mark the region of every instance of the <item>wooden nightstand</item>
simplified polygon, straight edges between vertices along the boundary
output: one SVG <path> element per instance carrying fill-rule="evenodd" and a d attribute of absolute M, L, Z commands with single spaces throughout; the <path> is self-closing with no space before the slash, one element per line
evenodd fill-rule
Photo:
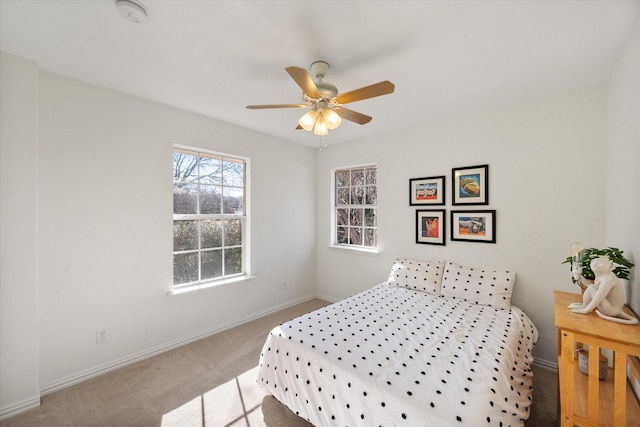
<path fill-rule="evenodd" d="M 593 312 L 585 315 L 573 313 L 566 307 L 571 303 L 582 301 L 581 295 L 558 291 L 554 291 L 555 324 L 558 330 L 558 359 L 560 414 L 559 423 L 562 427 L 573 426 L 640 426 L 640 406 L 627 383 L 627 359 L 629 355 L 640 357 L 640 325 L 626 325 L 602 319 Z M 614 352 L 614 368 L 609 370 L 606 380 L 599 380 L 598 375 L 600 353 L 603 348 Z M 589 346 L 589 376 L 585 375 L 579 371 L 576 352 L 583 345 Z"/>

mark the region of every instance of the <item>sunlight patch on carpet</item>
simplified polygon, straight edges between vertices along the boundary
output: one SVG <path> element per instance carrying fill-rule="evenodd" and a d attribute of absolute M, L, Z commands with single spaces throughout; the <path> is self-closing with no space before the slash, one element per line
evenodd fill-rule
<path fill-rule="evenodd" d="M 260 408 L 264 394 L 258 389 L 256 382 L 258 367 L 256 366 L 227 382 L 197 397 L 175 409 L 163 415 L 161 427 L 185 427 L 196 426 L 219 427 L 253 426 L 264 425 Z"/>

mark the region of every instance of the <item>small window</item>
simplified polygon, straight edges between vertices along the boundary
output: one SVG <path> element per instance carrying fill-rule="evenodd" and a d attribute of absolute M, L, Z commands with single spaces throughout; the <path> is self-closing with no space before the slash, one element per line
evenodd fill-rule
<path fill-rule="evenodd" d="M 377 247 L 377 166 L 366 166 L 335 170 L 334 224 L 335 228 L 334 241 L 335 245 L 372 249 Z"/>
<path fill-rule="evenodd" d="M 229 156 L 175 148 L 173 154 L 173 278 L 174 289 L 192 286 L 245 275 L 247 270 L 245 263 L 246 221 L 245 207 L 246 185 L 246 160 Z"/>

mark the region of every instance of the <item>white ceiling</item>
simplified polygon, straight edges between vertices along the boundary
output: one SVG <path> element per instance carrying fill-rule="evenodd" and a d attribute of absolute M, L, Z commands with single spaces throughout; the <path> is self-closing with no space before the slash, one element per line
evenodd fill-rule
<path fill-rule="evenodd" d="M 347 121 L 329 134 L 327 142 L 333 144 L 433 123 L 484 109 L 530 101 L 564 91 L 606 83 L 640 14 L 640 1 L 237 1 L 141 0 L 149 15 L 147 23 L 133 24 L 118 15 L 113 0 L 0 0 L 0 50 L 37 61 L 42 69 L 191 111 L 301 144 L 317 147 L 320 137 L 295 128 L 304 109 L 247 110 L 247 104 L 299 103 L 302 91 L 283 69 L 292 64 L 306 69 L 315 60 L 326 60 L 332 67 L 325 79 L 344 92 L 384 80 L 391 80 L 397 87 L 393 94 L 349 104 L 348 108 L 374 117 L 370 124 L 360 125 Z"/>

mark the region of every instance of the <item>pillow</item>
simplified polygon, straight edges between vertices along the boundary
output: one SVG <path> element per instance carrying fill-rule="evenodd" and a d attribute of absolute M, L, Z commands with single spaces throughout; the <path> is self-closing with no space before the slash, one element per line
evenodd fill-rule
<path fill-rule="evenodd" d="M 510 303 L 515 277 L 514 272 L 504 271 L 495 271 L 483 270 L 476 268 L 464 267 L 451 262 L 447 262 L 444 271 L 441 289 L 441 296 L 456 298 L 472 303 L 491 306 L 498 309 L 509 309 L 512 303 Z"/>
<path fill-rule="evenodd" d="M 419 261 L 404 259 L 397 259 L 394 263 L 391 270 L 388 281 L 391 285 L 409 288 L 414 290 L 423 291 L 434 295 L 439 296 L 440 292 L 443 270 L 445 264 L 445 260 L 433 261 Z"/>

